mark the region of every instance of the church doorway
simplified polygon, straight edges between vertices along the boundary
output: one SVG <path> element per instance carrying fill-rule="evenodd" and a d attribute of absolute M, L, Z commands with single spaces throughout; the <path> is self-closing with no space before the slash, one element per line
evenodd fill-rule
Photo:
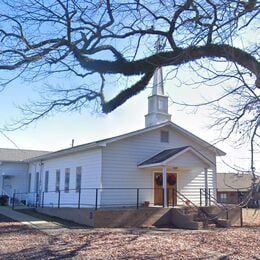
<path fill-rule="evenodd" d="M 176 189 L 177 191 L 177 174 L 175 173 L 167 173 L 167 206 L 173 206 L 177 204 L 177 194 Z M 160 172 L 155 172 L 154 175 L 154 205 L 164 206 L 163 205 L 163 182 L 162 173 Z"/>

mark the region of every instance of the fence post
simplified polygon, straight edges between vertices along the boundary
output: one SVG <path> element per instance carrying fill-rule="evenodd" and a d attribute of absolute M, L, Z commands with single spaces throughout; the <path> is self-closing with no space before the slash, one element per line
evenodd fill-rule
<path fill-rule="evenodd" d="M 162 203 L 164 209 L 165 206 L 164 193 L 164 188 L 162 188 L 162 201 L 163 199 Z"/>
<path fill-rule="evenodd" d="M 139 188 L 137 188 L 137 203 L 136 207 L 138 210 L 139 206 Z"/>
<path fill-rule="evenodd" d="M 228 208 L 227 210 L 226 208 L 226 218 L 228 221 L 229 217 Z"/>
<path fill-rule="evenodd" d="M 13 194 L 12 208 L 14 211 L 15 203 L 15 191 Z"/>
<path fill-rule="evenodd" d="M 205 189 L 205 206 L 208 206 L 208 192 L 206 188 Z"/>
<path fill-rule="evenodd" d="M 42 192 L 42 208 L 44 208 L 44 192 Z"/>
<path fill-rule="evenodd" d="M 95 210 L 97 210 L 98 198 L 98 188 L 96 188 L 96 192 L 95 203 Z"/>
<path fill-rule="evenodd" d="M 81 188 L 79 188 L 78 193 L 79 193 L 78 196 L 78 209 L 80 209 L 81 197 Z"/>
<path fill-rule="evenodd" d="M 202 206 L 202 189 L 200 187 L 200 206 Z"/>
<path fill-rule="evenodd" d="M 243 209 L 244 208 L 240 207 L 240 226 L 243 227 Z"/>
<path fill-rule="evenodd" d="M 209 206 L 211 206 L 211 189 L 209 188 L 208 198 Z"/>
<path fill-rule="evenodd" d="M 60 190 L 58 190 L 58 208 L 60 208 Z"/>

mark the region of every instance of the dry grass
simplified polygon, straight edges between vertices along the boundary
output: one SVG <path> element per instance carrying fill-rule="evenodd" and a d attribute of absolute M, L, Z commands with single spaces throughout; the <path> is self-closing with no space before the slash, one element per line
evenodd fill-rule
<path fill-rule="evenodd" d="M 119 230 L 108 229 L 98 230 L 89 229 L 83 230 L 73 230 L 67 233 L 52 235 L 51 236 L 30 228 L 7 218 L 0 216 L 0 259 L 70 259 L 75 257 L 77 259 L 222 259 L 250 259 L 260 259 L 259 248 L 260 248 L 259 233 L 259 228 L 247 228 L 219 229 L 211 231 L 199 231 L 194 232 L 184 231 L 165 231 L 163 232 L 145 229 Z"/>
<path fill-rule="evenodd" d="M 243 208 L 243 220 L 244 226 L 255 226 L 260 227 L 260 209 Z"/>

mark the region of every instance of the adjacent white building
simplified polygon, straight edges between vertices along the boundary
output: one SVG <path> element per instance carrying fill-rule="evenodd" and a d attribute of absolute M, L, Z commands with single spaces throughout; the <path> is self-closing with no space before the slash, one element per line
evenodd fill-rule
<path fill-rule="evenodd" d="M 44 153 L 36 157 L 26 160 L 28 167 L 26 182 L 30 195 L 26 198 L 28 202 L 33 203 L 37 192 L 39 204 L 43 203 L 45 207 L 75 207 L 79 206 L 84 207 L 125 207 L 144 204 L 157 205 L 174 205 L 192 202 L 196 204 L 200 203 L 200 188 L 215 190 L 216 186 L 216 157 L 225 155 L 225 153 L 212 145 L 170 121 L 172 116 L 168 113 L 168 98 L 164 93 L 162 77 L 162 71 L 159 67 L 155 72 L 152 94 L 148 99 L 148 113 L 145 117 L 145 128 L 140 130 L 114 137 L 50 153 Z"/>
<path fill-rule="evenodd" d="M 29 192 L 28 171 L 29 164 L 26 160 L 33 157 L 45 154 L 50 152 L 43 151 L 27 150 L 10 149 L 6 148 L 0 148 L 0 195 L 3 194 L 12 197 L 14 192 L 20 193 Z"/>

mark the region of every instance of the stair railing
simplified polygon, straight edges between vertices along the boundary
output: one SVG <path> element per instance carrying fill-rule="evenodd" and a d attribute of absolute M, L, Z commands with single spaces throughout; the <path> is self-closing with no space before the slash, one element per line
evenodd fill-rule
<path fill-rule="evenodd" d="M 206 195 L 204 196 L 208 198 L 209 205 L 213 204 L 221 210 L 221 212 L 218 214 L 216 214 L 216 217 L 222 213 L 222 212 L 223 210 L 224 211 L 226 215 L 226 219 L 229 219 L 229 207 L 228 207 L 222 203 L 217 200 L 213 195 L 212 197 L 211 189 L 208 189 L 208 192 L 207 190 L 202 188 L 201 190 L 200 188 L 200 192 L 201 196 Z"/>
<path fill-rule="evenodd" d="M 203 216 L 206 221 L 206 225 L 208 225 L 209 216 L 208 216 L 207 212 L 206 212 L 201 208 L 196 205 L 196 204 L 191 201 L 184 195 L 178 191 L 176 189 L 176 194 L 179 199 L 186 205 L 190 208 L 195 209 L 198 211 L 196 212 L 202 213 Z"/>
<path fill-rule="evenodd" d="M 200 214 L 201 212 L 204 218 L 205 218 L 206 222 L 205 224 L 208 225 L 208 221 L 212 221 L 216 224 L 219 224 L 217 220 L 218 218 L 218 214 L 214 216 L 212 216 L 206 211 L 201 207 L 199 207 L 194 203 L 190 201 L 187 197 L 178 191 L 176 191 L 177 197 L 183 201 L 186 205 L 197 209 Z M 227 210 L 226 212 L 228 212 Z M 228 215 L 227 216 L 228 218 Z"/>

